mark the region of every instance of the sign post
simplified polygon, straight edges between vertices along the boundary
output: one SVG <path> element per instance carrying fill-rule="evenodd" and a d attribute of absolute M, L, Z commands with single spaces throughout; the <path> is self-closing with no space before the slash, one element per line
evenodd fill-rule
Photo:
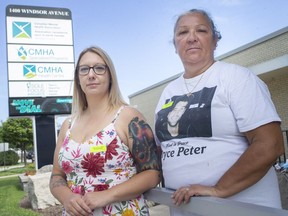
<path fill-rule="evenodd" d="M 73 88 L 74 66 L 74 54 L 72 24 L 72 17 L 70 9 L 60 8 L 41 7 L 18 5 L 7 5 L 6 10 L 7 53 L 9 105 L 9 116 L 35 116 L 36 132 L 36 141 L 34 140 L 35 157 L 37 169 L 53 162 L 53 156 L 56 140 L 54 115 L 71 114 L 71 109 Z"/>

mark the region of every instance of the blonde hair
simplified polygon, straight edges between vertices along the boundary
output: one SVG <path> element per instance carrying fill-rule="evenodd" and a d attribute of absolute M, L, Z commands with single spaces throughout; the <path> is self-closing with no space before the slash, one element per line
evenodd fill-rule
<path fill-rule="evenodd" d="M 87 109 L 88 105 L 85 93 L 83 92 L 81 88 L 80 83 L 78 72 L 79 63 L 84 54 L 88 52 L 94 53 L 98 55 L 102 58 L 105 63 L 107 67 L 107 69 L 110 75 L 109 97 L 108 99 L 109 105 L 109 109 L 112 109 L 117 108 L 123 105 L 128 105 L 124 100 L 120 91 L 120 90 L 117 79 L 116 72 L 114 65 L 111 59 L 107 53 L 102 49 L 99 47 L 93 46 L 83 50 L 79 55 L 75 70 L 74 71 L 74 88 L 73 92 L 72 111 L 72 115 L 79 116 L 80 116 L 85 109 Z"/>

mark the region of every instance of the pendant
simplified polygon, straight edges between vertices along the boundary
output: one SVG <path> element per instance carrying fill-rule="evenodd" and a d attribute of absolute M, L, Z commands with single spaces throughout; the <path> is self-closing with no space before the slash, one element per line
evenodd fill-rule
<path fill-rule="evenodd" d="M 193 99 L 194 98 L 194 94 L 191 92 L 190 92 L 186 94 L 188 98 L 192 98 Z"/>

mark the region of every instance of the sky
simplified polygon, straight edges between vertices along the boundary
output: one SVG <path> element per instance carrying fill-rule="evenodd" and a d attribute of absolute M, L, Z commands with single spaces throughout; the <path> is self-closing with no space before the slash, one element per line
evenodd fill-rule
<path fill-rule="evenodd" d="M 179 73 L 183 71 L 183 66 L 175 51 L 172 41 L 174 24 L 178 15 L 193 8 L 204 9 L 210 14 L 222 36 L 215 53 L 215 57 L 222 55 L 274 32 L 286 27 L 288 23 L 288 0 L 179 0 L 63 0 L 0 0 L 0 28 L 2 33 L 0 39 L 0 122 L 8 119 L 8 89 L 7 66 L 6 27 L 6 18 L 5 9 L 7 5 L 20 5 L 66 8 L 70 10 L 72 15 L 74 50 L 75 62 L 77 61 L 79 53 L 84 49 L 92 45 L 100 46 L 109 54 L 113 61 L 116 69 L 119 85 L 124 99 L 129 103 L 129 96 Z"/>

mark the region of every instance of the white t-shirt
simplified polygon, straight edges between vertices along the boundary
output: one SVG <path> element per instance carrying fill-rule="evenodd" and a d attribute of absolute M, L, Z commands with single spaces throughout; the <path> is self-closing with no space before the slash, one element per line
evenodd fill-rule
<path fill-rule="evenodd" d="M 248 144 L 246 139 L 242 132 L 248 131 L 270 122 L 277 121 L 281 121 L 272 102 L 267 86 L 255 75 L 247 69 L 237 65 L 220 62 L 215 62 L 206 72 L 196 77 L 186 80 L 182 76 L 168 84 L 161 96 L 155 111 L 156 116 L 155 127 L 157 145 L 161 145 L 162 151 L 162 159 L 163 173 L 165 181 L 165 187 L 174 189 L 192 184 L 215 185 L 219 179 L 238 159 L 247 148 Z M 281 204 L 277 179 L 273 166 L 268 173 L 258 182 L 249 188 L 229 198 L 234 200 L 268 206 L 281 208 Z M 193 93 L 189 96 L 186 94 L 194 88 Z"/>

